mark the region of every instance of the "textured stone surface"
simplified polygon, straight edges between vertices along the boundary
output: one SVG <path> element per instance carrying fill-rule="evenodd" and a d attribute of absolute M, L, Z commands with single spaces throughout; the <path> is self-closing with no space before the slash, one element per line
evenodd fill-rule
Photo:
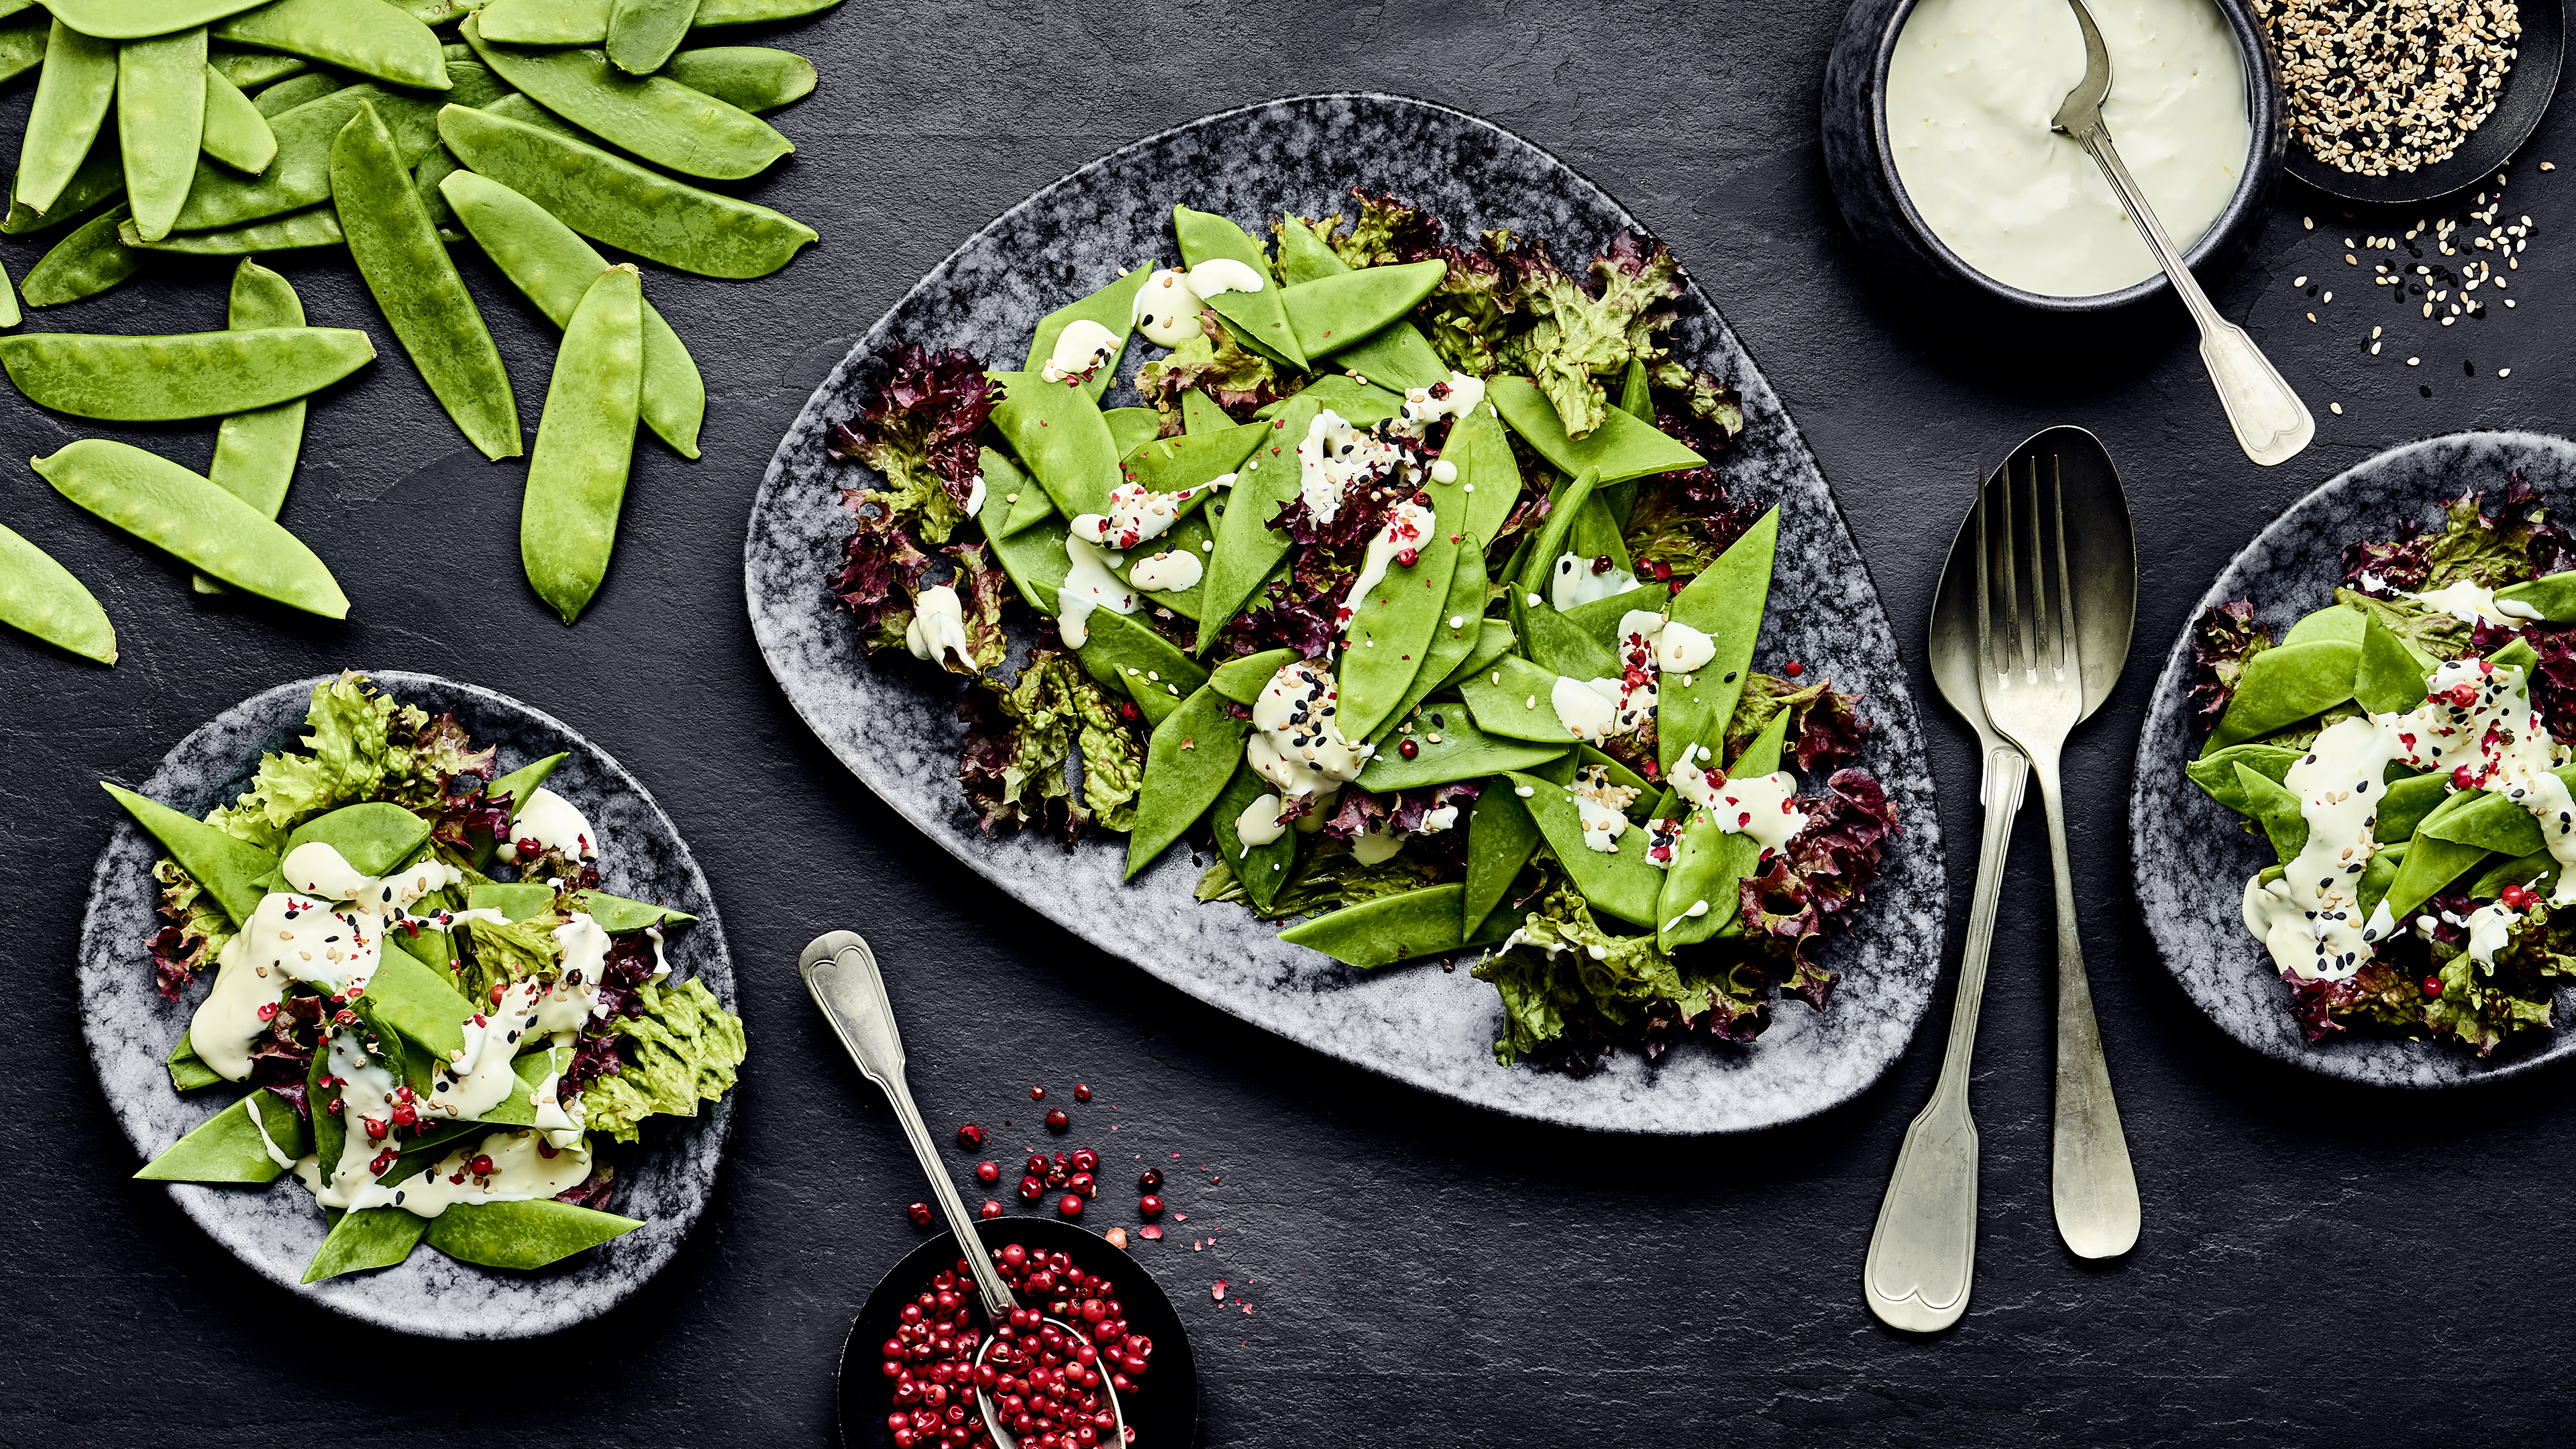
<path fill-rule="evenodd" d="M 529 1446 L 829 1444 L 836 1357 L 858 1303 L 917 1237 L 901 1212 L 923 1189 L 884 1104 L 844 1061 L 792 974 L 797 950 L 826 926 L 867 931 L 893 977 L 917 1098 L 942 1132 L 968 1116 L 995 1130 L 994 1154 L 1083 1143 L 1176 1166 L 1165 1240 L 1137 1250 L 1194 1326 L 1208 1446 L 1535 1444 L 1560 1438 L 1759 1445 L 2411 1445 L 2445 1437 L 2554 1442 L 2572 1333 L 2550 1296 L 2572 1262 L 2558 1206 L 2576 1140 L 2565 1072 L 2535 1072 L 2467 1092 L 2394 1093 L 2276 1064 L 2217 1030 L 2161 965 L 2130 886 L 2126 800 L 2156 662 L 2227 561 L 2296 498 L 2391 444 L 2471 426 L 2568 432 L 2576 391 L 2565 348 L 2576 108 L 2548 121 L 2508 193 L 2540 233 L 2489 321 L 2436 328 L 2343 264 L 2343 236 L 2410 225 L 2420 213 L 2350 222 L 2285 192 L 2245 268 L 2212 289 L 2316 407 L 2320 442 L 2280 470 L 2248 465 L 2223 432 L 2185 320 L 2170 311 L 2059 336 L 1942 315 L 1876 274 L 1837 223 L 1817 159 L 1817 93 L 1838 9 L 1748 3 L 1313 8 L 1068 0 L 932 10 L 852 0 L 783 39 L 822 63 L 823 89 L 776 117 L 801 150 L 752 193 L 826 233 L 778 278 L 728 285 L 648 269 L 647 290 L 705 363 L 714 397 L 702 463 L 643 447 L 607 589 L 575 630 L 549 618 L 519 577 L 515 506 L 524 468 L 467 454 L 342 261 L 283 256 L 317 323 L 368 327 L 381 361 L 319 399 L 287 523 L 311 538 L 361 607 L 346 626 L 191 598 L 184 575 L 76 511 L 16 465 L 0 466 L 0 520 L 60 554 L 117 618 L 126 661 L 109 672 L 0 633 L 0 841 L 7 849 L 9 1050 L 0 1103 L 16 1168 L 0 1251 L 13 1370 L 0 1378 L 0 1441 L 57 1446 L 296 1446 L 348 1428 L 403 1442 L 475 1427 Z M 1977 840 L 1973 749 L 1921 672 L 1920 630 L 1969 479 L 2034 430 L 2066 420 L 2097 430 L 2132 488 L 2144 571 L 2135 659 L 2117 694 L 2067 751 L 2069 826 L 2090 976 L 2146 1207 L 2140 1248 L 2113 1265 L 2073 1262 L 2049 1218 L 2050 878 L 2036 809 L 2016 834 L 1972 1087 L 1984 1161 L 1978 1292 L 1957 1330 L 1929 1344 L 1883 1332 L 1860 1305 L 1859 1266 L 1898 1139 L 1936 1074 L 1950 978 L 1898 1066 L 1851 1103 L 1793 1128 L 1685 1143 L 1529 1124 L 1406 1087 L 1252 1027 L 1078 941 L 937 850 L 822 747 L 769 679 L 742 608 L 742 530 L 772 447 L 868 324 L 992 217 L 1095 156 L 1221 107 L 1349 87 L 1416 94 L 1488 117 L 1567 160 L 1687 257 L 1814 448 L 1898 632 L 1941 790 L 1955 955 Z M 345 1320 L 266 1283 L 145 1182 L 87 1059 L 73 966 L 88 873 L 115 820 L 96 780 L 146 778 L 171 744 L 240 698 L 344 663 L 393 663 L 495 687 L 580 729 L 648 783 L 698 855 L 723 910 L 753 1044 L 716 1193 L 672 1263 L 617 1310 L 537 1345 L 423 1344 Z M 28 320 L 31 328 L 139 332 L 217 324 L 225 273 L 192 267 Z M 204 464 L 212 427 L 98 428 L 0 393 L 10 459 L 108 433 Z M 533 421 L 555 347 L 545 323 L 470 254 L 462 261 Z M 430 1365 L 442 1385 L 543 1384 L 461 1398 L 349 1364 Z M 1068 1140 L 1033 1126 L 1031 1082 L 1076 1117 Z M 0 96 L 0 157 L 13 155 L 30 81 Z M 43 243 L 5 238 L 0 257 L 21 278 Z M 1129 1199 L 1105 1196 L 1085 1222 L 1134 1225 Z"/>
<path fill-rule="evenodd" d="M 1430 965 L 1360 971 L 1277 939 L 1276 930 L 1232 905 L 1200 906 L 1191 893 L 1210 860 L 1178 847 L 1123 886 L 1124 837 L 1096 837 L 1070 856 L 1036 834 L 980 831 L 956 780 L 959 680 L 901 656 L 867 662 L 850 619 L 820 582 L 836 571 L 852 521 L 839 502 L 855 470 L 826 451 L 830 429 L 865 403 L 861 365 L 893 343 L 968 348 L 996 368 L 1016 367 L 1040 318 L 1151 256 L 1174 261 L 1169 219 L 1175 202 L 1232 216 L 1252 229 L 1283 211 L 1327 215 L 1356 187 L 1429 205 L 1461 233 L 1499 227 L 1549 239 L 1570 262 L 1639 224 L 1611 199 L 1523 140 L 1451 110 L 1386 96 L 1316 97 L 1223 113 L 1123 148 L 1028 199 L 960 248 L 875 326 L 818 390 L 779 448 L 754 508 L 746 548 L 746 589 L 756 637 L 789 700 L 835 755 L 935 841 L 1038 912 L 1186 991 L 1295 1040 L 1410 1083 L 1501 1111 L 1570 1125 L 1667 1134 L 1754 1130 L 1812 1116 L 1861 1092 L 1901 1053 L 1930 997 L 1946 902 L 1932 783 L 1892 631 L 1822 479 L 1789 418 L 1703 291 L 1680 299 L 1676 351 L 1739 389 L 1748 421 L 1721 474 L 1741 502 L 1781 508 L 1781 541 L 1755 666 L 1776 672 L 1789 659 L 1863 697 L 1874 734 L 1859 763 L 1877 774 L 1907 831 L 1891 841 L 1861 929 L 1818 953 L 1843 978 L 1823 1015 L 1785 999 L 1755 1044 L 1692 1042 L 1649 1065 L 1631 1054 L 1580 1080 L 1497 1065 L 1489 1045 L 1503 1030 L 1498 996 L 1482 981 Z M 1133 346 L 1105 405 L 1136 405 L 1130 381 L 1154 348 Z"/>

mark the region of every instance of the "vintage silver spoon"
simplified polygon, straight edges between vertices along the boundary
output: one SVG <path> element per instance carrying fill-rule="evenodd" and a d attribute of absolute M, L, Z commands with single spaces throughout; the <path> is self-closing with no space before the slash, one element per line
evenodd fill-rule
<path fill-rule="evenodd" d="M 885 1092 L 971 1271 L 989 1323 L 999 1328 L 1020 1305 L 984 1247 L 975 1219 L 964 1204 L 909 1093 L 905 1077 L 905 1055 L 879 968 L 868 944 L 856 932 L 835 931 L 816 937 L 801 954 L 800 972 L 816 1002 L 864 1076 Z M 976 1403 L 998 1449 L 1013 1449 L 1017 1442 L 990 1394 L 979 1384 Z M 1099 1386 L 1116 1420 L 1116 1434 L 1102 1436 L 1103 1444 L 1124 1444 L 1126 1420 L 1114 1386 L 1104 1374 Z M 1042 1319 L 1073 1339 L 1087 1339 L 1075 1326 L 1051 1317 Z M 1000 1340 L 988 1334 L 976 1357 L 979 1367 Z"/>
<path fill-rule="evenodd" d="M 2280 464 L 2304 450 L 2315 434 L 2311 412 L 2243 329 L 2221 317 L 2197 282 L 2118 155 L 2100 111 L 2112 88 L 2110 60 L 2100 33 L 2082 0 L 2069 0 L 2087 48 L 2085 77 L 2065 97 L 2050 123 L 2092 155 L 2201 331 L 2200 352 L 2243 452 L 2257 464 Z"/>

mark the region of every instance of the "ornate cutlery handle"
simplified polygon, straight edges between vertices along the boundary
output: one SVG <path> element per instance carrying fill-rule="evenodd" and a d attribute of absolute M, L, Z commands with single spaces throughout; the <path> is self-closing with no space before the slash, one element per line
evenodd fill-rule
<path fill-rule="evenodd" d="M 2106 1258 L 2130 1251 L 2140 1232 L 2141 1212 L 2136 1182 L 2107 1068 L 2081 951 L 2076 904 L 2067 851 L 2058 761 L 2052 753 L 2033 757 L 2047 818 L 2054 866 L 2059 969 L 2052 1165 L 2052 1203 L 2062 1238 L 2079 1257 Z"/>

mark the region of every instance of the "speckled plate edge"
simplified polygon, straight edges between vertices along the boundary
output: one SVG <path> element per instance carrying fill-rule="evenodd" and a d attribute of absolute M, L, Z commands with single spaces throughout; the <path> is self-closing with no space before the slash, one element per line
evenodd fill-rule
<path fill-rule="evenodd" d="M 167 1190 L 192 1220 L 263 1278 L 334 1311 L 397 1331 L 452 1339 L 510 1339 L 554 1332 L 609 1311 L 668 1263 L 705 1207 L 729 1132 L 734 1096 L 693 1119 L 652 1118 L 638 1147 L 626 1150 L 612 1209 L 646 1223 L 567 1268 L 528 1273 L 480 1268 L 421 1247 L 399 1267 L 308 1284 L 298 1281 L 324 1235 L 323 1218 L 302 1188 L 283 1182 L 252 1188 L 170 1183 Z M 697 976 L 730 1008 L 737 1006 L 729 952 L 708 886 L 685 842 L 646 788 L 597 745 L 550 715 L 489 689 L 416 672 L 368 671 L 374 684 L 406 704 L 457 713 L 478 745 L 499 745 L 502 771 L 561 750 L 572 753 L 549 783 L 585 809 L 606 845 L 602 862 L 605 889 L 687 910 L 700 920 L 668 934 L 667 955 L 676 977 Z M 130 819 L 116 811 L 113 832 L 97 861 L 80 937 L 77 977 L 83 1032 L 112 1113 L 144 1162 L 237 1095 L 224 1087 L 183 1095 L 172 1089 L 162 1062 L 204 991 L 192 986 L 173 1004 L 154 990 L 146 944 L 158 925 L 149 870 L 158 850 Z M 319 677 L 274 686 L 234 705 L 181 740 L 138 789 L 195 814 L 235 797 L 265 752 L 292 746 Z"/>
<path fill-rule="evenodd" d="M 2135 883 L 2142 912 L 2163 960 L 2187 994 L 2226 1034 L 2265 1056 L 2326 1075 L 2381 1086 L 2439 1089 L 2514 1075 L 2576 1053 L 2576 985 L 2559 989 L 2555 1030 L 2481 1060 L 2453 1043 L 2340 1035 L 2309 1045 L 2288 1009 L 2288 992 L 2241 921 L 2242 882 L 2274 859 L 2269 847 L 2184 777 L 2183 767 L 2201 745 L 2189 716 L 2191 622 L 2219 603 L 2250 597 L 2276 639 L 2297 618 L 2332 601 L 2342 546 L 2356 539 L 2390 537 L 2401 518 L 2434 519 L 2441 499 L 2469 488 L 2497 491 L 2514 469 L 2554 504 L 2576 504 L 2576 442 L 2529 432 L 2469 432 L 2433 437 L 2391 449 L 2348 469 L 2295 503 L 2236 555 L 2192 610 L 2158 678 L 2134 765 L 2131 826 Z"/>
<path fill-rule="evenodd" d="M 1901 1054 L 1930 999 L 1942 943 L 1948 891 L 1928 760 L 1894 635 L 1823 478 L 1776 396 L 1695 281 L 1679 305 L 1678 351 L 1725 374 L 1743 396 L 1750 426 L 1726 462 L 1728 480 L 1784 507 L 1782 570 L 1758 659 L 1795 659 L 1866 694 L 1876 733 L 1863 763 L 1884 783 L 1904 822 L 1860 932 L 1829 947 L 1825 960 L 1846 976 L 1827 1014 L 1783 1001 L 1766 1036 L 1748 1048 L 1692 1043 L 1654 1063 L 1624 1055 L 1581 1081 L 1497 1066 L 1489 1049 L 1501 1012 L 1488 986 L 1427 964 L 1363 974 L 1288 945 L 1247 914 L 1197 906 L 1189 892 L 1205 864 L 1177 848 L 1122 891 L 1119 850 L 1095 846 L 1068 853 L 1030 837 L 979 834 L 955 785 L 954 687 L 941 677 L 867 665 L 821 583 L 847 532 L 820 439 L 852 407 L 844 395 L 853 365 L 894 334 L 1013 361 L 1038 317 L 1157 248 L 1150 225 L 1102 242 L 1123 218 L 1165 218 L 1174 199 L 1234 215 L 1330 210 L 1351 184 L 1394 191 L 1440 212 L 1457 228 L 1502 224 L 1551 239 L 1561 256 L 1586 256 L 1636 219 L 1556 158 L 1487 121 L 1429 103 L 1373 93 L 1293 97 L 1207 116 L 1120 149 L 1045 187 L 972 236 L 880 318 L 814 394 L 770 463 L 746 533 L 746 601 L 767 665 L 809 728 L 890 806 L 997 887 L 1103 950 L 1252 1023 L 1415 1086 L 1509 1114 L 1593 1129 L 1669 1134 L 1747 1131 L 1799 1120 L 1857 1096 Z M 1233 144 L 1218 161 L 1139 176 L 1156 162 L 1220 142 Z M 1336 148 L 1329 178 L 1318 156 L 1337 130 L 1374 128 L 1375 145 Z M 1389 159 L 1445 146 L 1453 164 L 1389 171 Z M 1482 155 L 1471 186 L 1455 158 Z M 1281 166 L 1313 172 L 1311 183 L 1285 180 Z"/>

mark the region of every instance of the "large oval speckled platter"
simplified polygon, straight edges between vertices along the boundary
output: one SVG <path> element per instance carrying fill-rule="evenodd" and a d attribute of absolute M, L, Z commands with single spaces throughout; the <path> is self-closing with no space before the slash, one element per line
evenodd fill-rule
<path fill-rule="evenodd" d="M 398 1331 L 458 1339 L 518 1338 L 559 1330 L 609 1310 L 666 1264 L 704 1208 L 730 1127 L 730 1095 L 695 1119 L 649 1118 L 639 1144 L 620 1150 L 613 1209 L 646 1225 L 562 1267 L 533 1273 L 486 1269 L 420 1247 L 399 1267 L 302 1285 L 299 1280 L 325 1234 L 323 1215 L 303 1188 L 287 1180 L 254 1189 L 180 1183 L 167 1188 L 188 1216 L 263 1277 L 339 1312 Z M 738 1008 L 726 942 L 705 880 L 676 828 L 642 785 L 604 751 L 560 721 L 494 691 L 425 674 L 385 671 L 369 675 L 378 688 L 433 713 L 452 712 L 478 746 L 497 747 L 501 772 L 558 752 L 570 753 L 547 783 L 582 810 L 599 832 L 604 889 L 694 914 L 699 921 L 668 933 L 667 958 L 675 977 L 698 976 L 729 1009 Z M 88 1046 L 111 1108 L 143 1161 L 152 1158 L 239 1094 L 227 1086 L 180 1095 L 162 1065 L 204 991 L 193 986 L 171 1003 L 156 992 L 147 944 L 160 925 L 150 869 L 158 848 L 132 821 L 121 817 L 97 862 L 80 942 L 78 985 Z M 194 815 L 231 800 L 247 785 L 263 753 L 295 748 L 317 678 L 277 686 L 235 705 L 182 740 L 137 789 Z"/>
<path fill-rule="evenodd" d="M 1532 144 L 1458 111 L 1382 95 L 1331 95 L 1284 100 L 1207 117 L 1114 152 L 1040 191 L 968 240 L 871 328 L 812 398 L 772 459 L 747 532 L 746 589 L 754 630 L 770 668 L 809 726 L 864 783 L 986 879 L 1091 943 L 1251 1023 L 1427 1090 L 1518 1115 L 1601 1129 L 1677 1134 L 1749 1130 L 1802 1118 L 1851 1098 L 1875 1080 L 1905 1047 L 1930 997 L 1942 935 L 1947 890 L 1931 781 L 1893 634 L 1823 479 L 1783 407 L 1697 285 L 1679 302 L 1678 350 L 1739 389 L 1749 423 L 1724 472 L 1736 496 L 1783 508 L 1779 565 L 1757 661 L 1795 659 L 1865 697 L 1876 732 L 1862 761 L 1884 784 L 1904 823 L 1858 934 L 1831 946 L 1825 960 L 1845 976 L 1825 1015 L 1786 1000 L 1768 1032 L 1749 1047 L 1691 1043 L 1652 1063 L 1624 1056 L 1580 1081 L 1495 1063 L 1501 1005 L 1488 985 L 1428 963 L 1364 973 L 1276 939 L 1275 929 L 1233 906 L 1199 906 L 1190 894 L 1206 863 L 1178 847 L 1122 888 L 1123 846 L 1113 837 L 1071 851 L 1033 836 L 980 833 L 957 785 L 959 681 L 898 660 L 872 665 L 824 586 L 852 524 L 838 501 L 852 468 L 825 452 L 827 430 L 856 411 L 852 379 L 860 361 L 895 340 L 959 348 L 1015 366 L 1039 318 L 1145 257 L 1171 254 L 1170 208 L 1182 202 L 1254 225 L 1281 212 L 1333 213 L 1354 185 L 1430 207 L 1461 235 L 1497 225 L 1549 240 L 1559 257 L 1587 256 L 1638 222 L 1596 187 Z M 1134 402 L 1129 383 L 1149 348 L 1132 347 L 1106 405 Z"/>
<path fill-rule="evenodd" d="M 2328 1075 L 2384 1086 L 2435 1088 L 2514 1074 L 2576 1052 L 2576 985 L 2557 993 L 2554 1032 L 2530 1034 L 2482 1060 L 2457 1044 L 2338 1033 L 2310 1045 L 2289 1009 L 2289 992 L 2242 918 L 2243 882 L 2276 859 L 2263 837 L 2245 832 L 2238 817 L 2200 791 L 2182 772 L 2203 741 L 2187 705 L 2193 670 L 2188 622 L 2160 674 L 2135 762 L 2131 822 L 2136 885 L 2146 921 L 2166 964 L 2191 998 L 2229 1035 L 2264 1055 Z M 2396 537 L 2400 522 L 2438 523 L 2442 500 L 2470 489 L 2495 492 L 2516 472 L 2555 505 L 2576 501 L 2576 444 L 2553 436 L 2511 432 L 2471 432 L 2428 439 L 2385 452 L 2343 473 L 2292 506 L 2233 559 L 2189 616 L 2230 600 L 2249 599 L 2276 640 L 2299 617 L 2332 602 L 2346 543 Z"/>

